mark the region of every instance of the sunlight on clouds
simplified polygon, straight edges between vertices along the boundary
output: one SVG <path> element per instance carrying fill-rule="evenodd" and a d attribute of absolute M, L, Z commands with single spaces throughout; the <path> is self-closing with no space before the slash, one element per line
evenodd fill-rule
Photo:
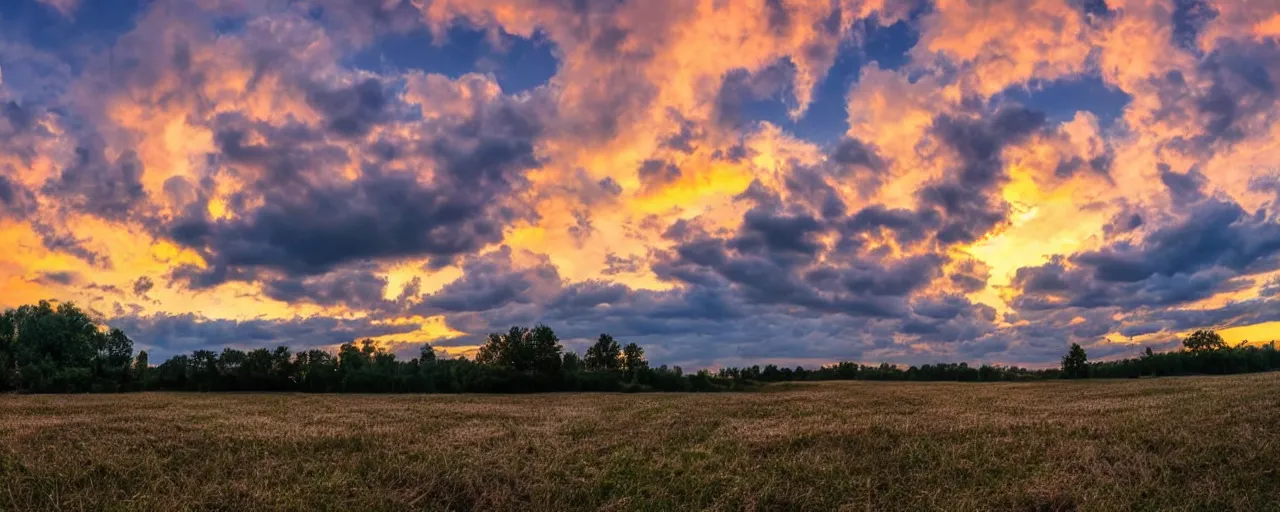
<path fill-rule="evenodd" d="M 549 322 L 576 344 L 605 330 L 644 343 L 670 362 L 743 360 L 745 346 L 771 360 L 891 359 L 903 363 L 937 358 L 1047 364 L 1067 345 L 1162 343 L 1192 324 L 1222 328 L 1227 339 L 1262 339 L 1278 327 L 1273 281 L 1280 256 L 1278 123 L 1280 7 L 1266 0 L 1206 2 L 1213 16 L 1175 24 L 1176 3 L 1160 0 L 911 1 L 745 0 L 557 2 L 490 0 L 415 2 L 200 2 L 146 1 L 122 32 L 26 44 L 18 33 L 0 42 L 0 298 L 7 307 L 46 298 L 80 301 L 105 319 L 154 319 L 195 312 L 188 327 L 224 319 L 294 326 L 319 318 L 402 353 L 423 342 L 446 342 L 449 354 L 472 354 L 479 336 L 510 325 Z M 385 42 L 419 32 L 435 38 L 432 52 L 400 51 Z M 1123 107 L 1097 105 L 1084 81 L 1123 93 Z M 909 26 L 887 44 L 876 31 L 901 20 Z M 74 24 L 76 1 L 49 3 Z M 183 343 L 270 343 L 266 340 L 187 339 Z M 535 64 L 523 47 L 535 47 L 555 62 Z"/>

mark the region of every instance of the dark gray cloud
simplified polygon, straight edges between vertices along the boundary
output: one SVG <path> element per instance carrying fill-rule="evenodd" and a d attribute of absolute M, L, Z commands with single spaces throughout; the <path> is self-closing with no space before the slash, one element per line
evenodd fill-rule
<path fill-rule="evenodd" d="M 841 138 L 832 148 L 828 158 L 842 170 L 849 170 L 861 167 L 878 172 L 885 170 L 887 164 L 875 148 L 858 139 L 846 136 Z"/>
<path fill-rule="evenodd" d="M 57 271 L 53 272 L 44 272 L 37 275 L 34 279 L 34 281 L 42 284 L 51 285 L 71 286 L 79 283 L 81 279 L 80 273 L 69 271 Z"/>
<path fill-rule="evenodd" d="M 512 258 L 512 250 L 504 245 L 500 250 L 466 259 L 462 264 L 463 276 L 457 280 L 446 285 L 440 290 L 424 298 L 414 311 L 424 314 L 437 314 L 441 312 L 476 312 L 496 309 L 512 304 L 532 304 L 542 294 L 560 287 L 561 279 L 557 270 L 549 261 L 543 261 L 538 265 L 527 268 L 516 268 Z"/>
<path fill-rule="evenodd" d="M 788 93 L 795 75 L 795 68 L 787 62 L 779 62 L 754 72 L 743 69 L 732 70 L 725 75 L 715 101 L 715 120 L 720 126 L 728 128 L 741 128 L 746 122 L 746 116 L 743 111 L 744 107 L 751 102 L 779 96 Z"/>
<path fill-rule="evenodd" d="M 1273 297 L 1280 296 L 1280 277 L 1270 279 L 1259 291 L 1259 297 Z"/>
<path fill-rule="evenodd" d="M 113 159 L 107 157 L 103 143 L 91 136 L 83 144 L 76 148 L 74 160 L 55 177 L 51 178 L 43 187 L 43 194 L 61 199 L 60 204 L 73 209 L 108 220 L 119 221 L 128 218 L 135 210 L 146 202 L 147 196 L 141 182 L 144 166 L 133 151 L 126 151 Z"/>
<path fill-rule="evenodd" d="M 342 305 L 352 310 L 367 311 L 382 309 L 389 306 L 384 296 L 387 285 L 386 278 L 378 275 L 374 266 L 366 264 L 335 270 L 325 274 L 310 276 L 288 276 L 264 279 L 262 290 L 263 294 L 270 298 L 288 303 L 303 302 L 326 306 Z"/>
<path fill-rule="evenodd" d="M 473 117 L 419 125 L 428 136 L 420 141 L 383 141 L 363 148 L 375 154 L 363 154 L 362 173 L 352 181 L 326 179 L 324 172 L 333 173 L 351 157 L 321 135 L 304 126 L 256 126 L 236 118 L 222 118 L 218 137 L 227 171 L 260 178 L 259 183 L 241 194 L 257 194 L 257 201 L 247 201 L 254 196 L 233 197 L 229 204 L 240 213 L 235 219 L 211 219 L 199 205 L 165 228 L 166 236 L 201 253 L 210 264 L 207 270 L 180 269 L 174 274 L 194 286 L 216 284 L 229 279 L 253 279 L 263 268 L 292 276 L 321 274 L 348 262 L 407 257 L 427 257 L 436 268 L 450 263 L 460 255 L 472 253 L 489 244 L 500 241 L 503 227 L 522 214 L 505 204 L 508 196 L 524 181 L 524 173 L 540 165 L 534 154 L 534 143 L 542 128 L 534 100 L 500 100 L 480 107 Z M 417 154 L 436 163 L 431 182 L 425 183 L 416 173 L 397 169 L 396 158 L 373 146 L 398 144 L 397 154 Z M 245 144 L 247 131 L 266 140 L 262 145 Z"/>
<path fill-rule="evenodd" d="M 96 267 L 108 269 L 112 268 L 113 264 L 109 255 L 99 253 L 88 248 L 85 244 L 90 240 L 77 238 L 71 233 L 58 227 L 40 222 L 31 222 L 31 228 L 40 238 L 45 248 L 51 251 L 65 253 L 76 257 Z"/>
<path fill-rule="evenodd" d="M 1258 299 L 1235 302 L 1217 308 L 1187 307 L 1199 301 L 1222 293 L 1246 290 L 1258 284 L 1253 276 L 1280 269 L 1280 222 L 1263 210 L 1250 213 L 1231 200 L 1204 192 L 1204 177 L 1195 172 L 1179 174 L 1162 167 L 1160 176 L 1172 200 L 1172 211 L 1141 213 L 1125 206 L 1104 232 L 1111 240 L 1099 248 L 1067 256 L 1056 256 L 1045 264 L 1017 269 L 1010 285 L 1016 294 L 1011 304 L 1017 312 L 1015 320 L 1024 320 L 1042 330 L 1036 339 L 1093 339 L 1114 331 L 1125 337 L 1152 336 L 1172 344 L 1175 332 L 1204 327 L 1224 328 L 1278 319 L 1268 285 L 1261 287 Z M 1076 317 L 1085 317 L 1087 322 L 1078 322 Z"/>
<path fill-rule="evenodd" d="M 639 272 L 643 266 L 643 258 L 634 255 L 625 257 L 621 257 L 612 252 L 606 253 L 604 275 L 613 275 Z"/>
<path fill-rule="evenodd" d="M 1206 157 L 1214 153 L 1219 147 L 1231 145 L 1255 134 L 1265 133 L 1265 127 L 1275 122 L 1275 108 L 1278 95 L 1276 70 L 1268 65 L 1280 57 L 1280 49 L 1273 44 L 1232 39 L 1220 39 L 1215 50 L 1202 58 L 1189 76 L 1180 71 L 1172 71 L 1155 80 L 1160 106 L 1155 113 L 1155 119 L 1188 127 L 1194 130 L 1190 136 L 1179 136 L 1170 141 L 1170 147 L 1197 156 Z"/>
<path fill-rule="evenodd" d="M 678 127 L 676 132 L 667 136 L 662 139 L 662 146 L 666 148 L 686 154 L 692 154 L 696 149 L 694 143 L 698 141 L 703 135 L 702 131 L 694 121 L 685 118 L 677 111 L 671 109 L 670 114 L 675 121 Z"/>
<path fill-rule="evenodd" d="M 661 255 L 651 268 L 661 278 L 694 286 L 712 286 L 732 289 L 752 303 L 798 306 L 819 313 L 840 313 L 880 317 L 898 317 L 906 313 L 906 298 L 937 277 L 946 258 L 929 254 L 886 260 L 872 253 L 832 252 L 819 241 L 819 235 L 835 227 L 806 214 L 781 212 L 762 205 L 748 211 L 738 232 L 725 241 L 678 224 L 668 230 L 668 236 L 680 240 L 673 251 Z M 818 257 L 825 254 L 825 261 L 818 263 Z"/>
<path fill-rule="evenodd" d="M 371 78 L 348 87 L 329 90 L 317 87 L 307 92 L 307 100 L 311 105 L 328 118 L 327 127 L 334 132 L 347 137 L 363 136 L 384 118 L 389 101 L 381 83 Z"/>
<path fill-rule="evenodd" d="M 1160 178 L 1172 199 L 1179 202 L 1193 202 L 1201 199 L 1204 195 L 1203 189 L 1207 178 L 1194 169 L 1184 173 L 1173 172 L 1167 164 L 1160 164 L 1158 169 L 1160 173 Z"/>
<path fill-rule="evenodd" d="M 155 285 L 152 279 L 147 276 L 139 276 L 134 282 L 132 286 L 132 290 L 135 296 L 145 296 Z"/>
<path fill-rule="evenodd" d="M 669 184 L 679 179 L 681 175 L 681 171 L 679 167 L 674 164 L 658 159 L 650 159 L 643 161 L 637 171 L 638 178 L 644 187 L 649 188 L 654 188 Z"/>
<path fill-rule="evenodd" d="M 36 197 L 29 189 L 14 181 L 4 174 L 0 174 L 0 218 L 8 218 L 20 220 L 24 219 L 34 212 L 36 208 Z"/>
<path fill-rule="evenodd" d="M 1001 153 L 1005 147 L 1026 139 L 1043 127 L 1046 119 L 1044 114 L 1016 106 L 1002 108 L 988 118 L 972 119 L 943 115 L 936 119 L 933 126 L 934 135 L 954 153 L 959 162 L 949 175 L 939 181 L 925 186 L 917 194 L 922 207 L 940 212 L 942 224 L 934 235 L 941 244 L 970 243 L 989 233 L 1007 219 L 1008 205 L 994 192 L 1007 179 Z"/>
<path fill-rule="evenodd" d="M 1202 270 L 1218 267 L 1244 274 L 1275 268 L 1277 264 L 1276 254 L 1280 249 L 1280 225 L 1260 211 L 1250 214 L 1228 199 L 1208 198 L 1189 206 L 1183 218 L 1149 231 L 1140 244 L 1119 242 L 1095 251 L 1084 252 L 1073 257 L 1075 263 L 1092 268 L 1094 277 L 1103 280 L 1121 282 L 1136 282 L 1155 276 L 1173 276 L 1179 274 L 1194 274 Z"/>
<path fill-rule="evenodd" d="M 1012 284 L 1023 293 L 1012 303 L 1015 307 L 1026 309 L 1054 309 L 1064 307 L 1098 308 L 1103 307 L 1123 307 L 1127 308 L 1173 306 L 1211 297 L 1219 293 L 1246 289 L 1252 284 L 1249 280 L 1238 278 L 1238 274 L 1225 268 L 1213 268 L 1191 273 L 1180 273 L 1169 275 L 1158 274 L 1134 281 L 1119 281 L 1096 277 L 1095 268 L 1079 266 L 1066 270 L 1060 260 L 1035 267 L 1025 267 L 1017 270 Z"/>
<path fill-rule="evenodd" d="M 24 165 L 30 165 L 38 151 L 35 141 L 49 137 L 50 133 L 37 124 L 38 119 L 42 114 L 39 109 L 10 100 L 6 102 L 0 103 L 0 151 L 16 158 Z M 15 174 L 12 170 L 7 174 Z"/>
<path fill-rule="evenodd" d="M 614 196 L 620 195 L 623 190 L 620 184 L 611 177 L 605 177 L 598 182 L 599 187 L 608 194 Z"/>
<path fill-rule="evenodd" d="M 968 259 L 958 263 L 948 278 L 953 286 L 960 291 L 967 293 L 971 293 L 979 291 L 986 288 L 990 277 L 990 271 L 988 266 L 984 263 L 975 259 Z"/>
<path fill-rule="evenodd" d="M 13 100 L 4 103 L 0 110 L 0 118 L 6 122 L 7 126 L 4 127 L 3 132 L 10 135 L 19 134 L 26 132 L 34 126 L 34 116 L 29 110 Z"/>

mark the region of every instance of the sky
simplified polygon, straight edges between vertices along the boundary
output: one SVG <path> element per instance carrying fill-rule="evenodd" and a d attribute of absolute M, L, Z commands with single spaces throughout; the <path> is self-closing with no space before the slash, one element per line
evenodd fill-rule
<path fill-rule="evenodd" d="M 1280 5 L 1266 0 L 7 0 L 0 2 L 0 308 L 50 299 L 75 302 L 105 324 L 122 328 L 156 360 L 202 348 L 326 347 L 367 336 L 393 352 L 414 353 L 424 341 L 453 356 L 471 354 L 487 333 L 544 322 L 572 349 L 581 351 L 602 331 L 643 346 L 652 363 L 701 367 L 768 363 L 816 365 L 841 360 L 914 364 L 948 361 L 1051 367 L 1074 342 L 1099 359 L 1172 348 L 1191 329 L 1218 328 L 1231 343 L 1270 341 L 1280 329 Z"/>

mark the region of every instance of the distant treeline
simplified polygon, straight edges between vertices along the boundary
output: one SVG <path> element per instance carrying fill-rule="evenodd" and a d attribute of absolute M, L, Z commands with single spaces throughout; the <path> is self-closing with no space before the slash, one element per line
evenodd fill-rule
<path fill-rule="evenodd" d="M 1280 354 L 1273 345 L 1228 347 L 1213 331 L 1198 331 L 1187 338 L 1183 351 L 1154 353 L 1149 348 L 1141 358 L 1091 363 L 1081 346 L 1073 344 L 1059 369 L 1035 370 L 1007 366 L 940 364 L 904 367 L 886 364 L 870 366 L 844 362 L 815 369 L 777 367 L 772 365 L 684 373 L 680 367 L 650 366 L 641 347 L 633 343 L 622 345 L 605 333 L 582 355 L 564 349 L 550 326 L 512 327 L 508 332 L 490 334 L 474 358 L 438 358 L 430 344 L 423 346 L 418 357 L 403 361 L 369 340 L 341 345 L 336 354 L 317 349 L 293 353 L 288 347 L 243 351 L 227 347 L 220 352 L 200 350 L 152 366 L 145 351 L 134 354 L 132 341 L 120 329 L 102 330 L 90 317 L 71 303 L 52 304 L 44 301 L 0 313 L 0 391 L 45 392 L 110 392 L 148 390 L 353 392 L 371 393 L 605 391 L 713 391 L 747 389 L 759 382 L 840 380 L 1011 381 L 1057 378 L 1102 378 L 1251 372 L 1280 369 Z"/>
<path fill-rule="evenodd" d="M 220 352 L 198 350 L 152 366 L 145 351 L 134 354 L 132 342 L 119 328 L 104 332 L 86 314 L 71 303 L 52 304 L 46 301 L 5 311 L 0 317 L 0 390 L 31 392 L 107 392 L 149 390 L 354 392 L 369 393 L 440 392 L 647 391 L 711 391 L 740 389 L 750 383 L 720 378 L 706 371 L 686 375 L 679 367 L 649 367 L 642 348 L 633 343 L 622 346 L 606 333 L 582 356 L 564 349 L 551 327 L 513 327 L 509 332 L 491 334 L 474 358 L 440 359 L 429 344 L 422 346 L 419 357 L 403 361 L 369 340 L 341 345 L 336 354 L 317 349 L 293 353 L 288 347 L 243 351 L 227 347 Z"/>
<path fill-rule="evenodd" d="M 717 376 L 727 379 L 767 382 L 843 380 L 940 381 L 1021 381 L 1064 378 L 1136 378 L 1146 376 L 1162 376 L 1251 373 L 1280 369 L 1280 353 L 1273 342 L 1262 346 L 1242 344 L 1235 347 L 1228 346 L 1215 331 L 1201 330 L 1190 334 L 1183 342 L 1183 350 L 1157 353 L 1148 348 L 1141 357 L 1090 363 L 1084 349 L 1077 344 L 1072 344 L 1060 368 L 1034 370 L 1012 366 L 990 365 L 970 366 L 966 363 L 944 363 L 905 367 L 887 364 L 872 366 L 843 362 L 811 370 L 799 366 L 793 369 L 772 365 L 719 369 Z"/>

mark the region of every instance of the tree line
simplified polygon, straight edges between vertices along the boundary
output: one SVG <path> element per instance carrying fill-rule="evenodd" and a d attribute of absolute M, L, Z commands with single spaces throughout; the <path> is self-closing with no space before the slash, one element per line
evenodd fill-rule
<path fill-rule="evenodd" d="M 738 389 L 750 383 L 719 378 L 706 370 L 686 375 L 680 367 L 650 366 L 641 347 L 634 343 L 622 345 L 605 333 L 581 356 L 565 349 L 549 326 L 513 327 L 507 332 L 490 334 L 474 358 L 439 358 L 429 343 L 422 346 L 418 357 L 405 360 L 377 346 L 371 339 L 342 344 L 335 353 L 317 349 L 295 352 L 286 347 L 248 350 L 225 348 L 220 351 L 198 350 L 152 365 L 145 350 L 134 354 L 132 341 L 119 329 L 104 330 L 74 304 L 42 302 L 5 311 L 0 317 L 0 391 L 47 392 L 108 392 L 148 390 L 353 392 L 374 393 L 440 392 L 649 391 L 713 391 Z"/>
<path fill-rule="evenodd" d="M 1260 346 L 1244 343 L 1231 347 L 1213 330 L 1198 330 L 1184 339 L 1182 351 L 1155 352 L 1148 347 L 1140 357 L 1098 362 L 1089 362 L 1086 350 L 1074 342 L 1063 357 L 1059 368 L 1029 369 L 1014 366 L 992 365 L 971 366 L 966 363 L 942 363 L 908 367 L 886 364 L 871 366 L 850 362 L 842 362 L 811 370 L 799 366 L 793 369 L 771 365 L 720 369 L 717 376 L 728 379 L 767 382 L 845 380 L 932 381 L 1023 381 L 1064 378 L 1069 379 L 1094 378 L 1137 378 L 1147 376 L 1166 376 L 1247 373 L 1280 370 L 1280 350 L 1276 349 L 1275 342 Z"/>
<path fill-rule="evenodd" d="M 685 373 L 680 367 L 650 366 L 641 347 L 633 342 L 623 345 L 605 333 L 581 355 L 565 349 L 550 326 L 513 327 L 507 332 L 490 334 L 473 358 L 440 358 L 429 344 L 423 345 L 417 357 L 405 360 L 377 346 L 371 339 L 342 344 L 335 353 L 314 349 L 294 353 L 289 348 L 198 350 L 152 365 L 145 350 L 134 354 L 132 340 L 119 329 L 104 330 L 74 304 L 42 302 L 7 310 L 0 317 L 0 391 L 45 392 L 107 392 L 153 390 L 211 391 L 271 391 L 397 393 L 418 393 L 586 391 L 711 391 L 747 389 L 760 382 L 841 380 L 1018 381 L 1054 378 L 1108 378 L 1199 374 L 1242 373 L 1280 369 L 1280 353 L 1274 345 L 1229 347 L 1215 331 L 1197 331 L 1184 340 L 1184 350 L 1156 353 L 1148 348 L 1142 357 L 1093 363 L 1079 344 L 1073 344 L 1057 369 L 1029 369 L 1012 366 L 940 363 L 906 367 L 887 364 L 872 366 L 847 361 L 812 369 L 766 365 Z"/>

